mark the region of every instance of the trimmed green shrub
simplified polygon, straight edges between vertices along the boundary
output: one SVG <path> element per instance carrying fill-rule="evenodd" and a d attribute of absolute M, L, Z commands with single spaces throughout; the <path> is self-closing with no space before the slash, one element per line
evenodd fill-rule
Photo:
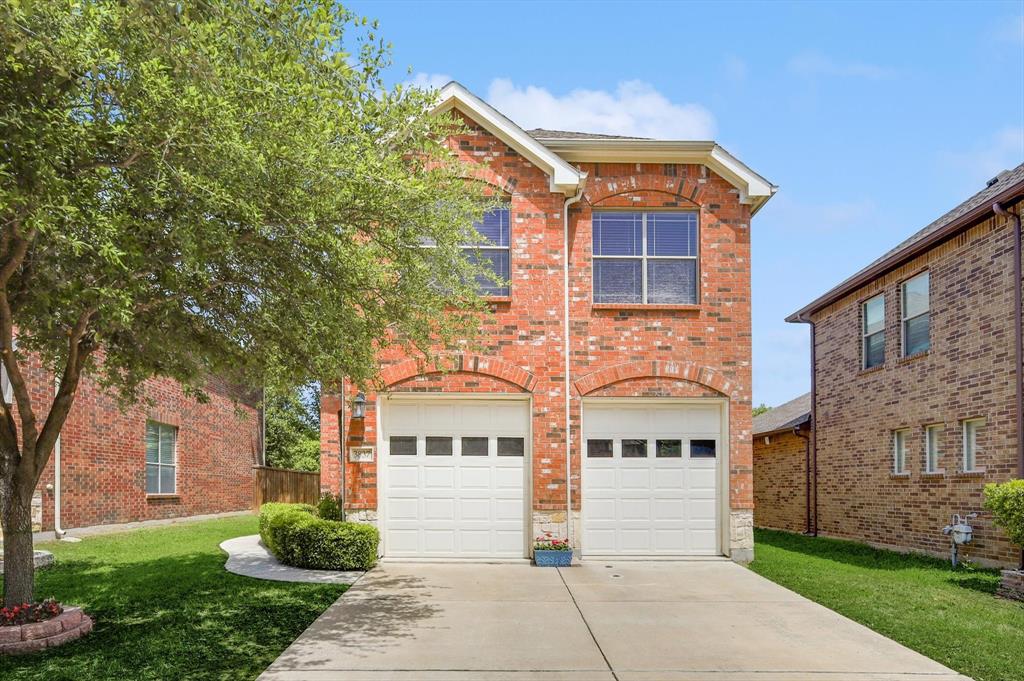
<path fill-rule="evenodd" d="M 996 525 L 1002 528 L 1013 543 L 1024 546 L 1024 479 L 1006 481 L 1005 483 L 994 483 L 986 485 L 984 489 L 984 507 L 992 513 Z"/>
<path fill-rule="evenodd" d="M 284 564 L 311 569 L 346 570 L 368 570 L 376 564 L 379 535 L 378 529 L 370 525 L 324 519 L 317 516 L 313 507 L 301 504 L 275 504 L 263 504 L 260 513 L 260 536 L 267 549 Z"/>
<path fill-rule="evenodd" d="M 333 495 L 329 493 L 324 493 L 319 502 L 317 508 L 317 513 L 319 517 L 328 520 L 333 520 L 340 521 L 344 519 L 342 509 L 338 499 Z"/>

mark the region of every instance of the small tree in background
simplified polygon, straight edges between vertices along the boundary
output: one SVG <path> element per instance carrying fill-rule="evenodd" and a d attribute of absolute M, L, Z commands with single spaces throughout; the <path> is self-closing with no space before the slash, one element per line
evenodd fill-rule
<path fill-rule="evenodd" d="M 210 374 L 249 384 L 289 387 L 348 375 L 358 384 L 374 377 L 376 350 L 395 339 L 425 351 L 470 332 L 480 305 L 470 284 L 478 273 L 459 250 L 485 206 L 446 146 L 453 120 L 431 116 L 432 93 L 384 86 L 379 74 L 390 58 L 374 28 L 330 0 L 165 2 L 11 0 L 0 4 L 0 354 L 14 391 L 13 405 L 0 404 L 0 512 L 4 535 L 4 602 L 10 606 L 34 598 L 30 499 L 85 374 L 130 402 L 144 380 L 157 375 L 173 377 L 199 398 Z M 56 396 L 31 394 L 24 369 L 31 355 L 60 378 Z"/>
<path fill-rule="evenodd" d="M 984 508 L 992 513 L 995 524 L 1005 532 L 1010 541 L 1024 548 L 1024 478 L 1000 483 L 991 483 L 986 485 L 984 489 Z"/>
<path fill-rule="evenodd" d="M 767 413 L 772 408 L 761 402 L 761 404 L 753 408 L 752 412 L 752 416 L 756 417 L 762 414 Z"/>
<path fill-rule="evenodd" d="M 267 391 L 264 401 L 266 465 L 274 467 L 317 472 L 320 467 L 319 390 L 315 385 L 301 389 Z"/>

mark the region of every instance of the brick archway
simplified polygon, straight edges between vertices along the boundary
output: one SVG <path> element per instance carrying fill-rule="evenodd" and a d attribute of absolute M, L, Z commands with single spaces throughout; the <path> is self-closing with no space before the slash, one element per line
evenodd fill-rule
<path fill-rule="evenodd" d="M 698 206 L 704 203 L 704 186 L 691 178 L 649 174 L 631 175 L 626 182 L 620 177 L 605 181 L 598 179 L 589 184 L 584 194 L 585 200 L 593 206 L 620 195 L 640 192 L 654 192 L 672 195 L 675 199 L 691 202 Z"/>
<path fill-rule="evenodd" d="M 593 372 L 575 381 L 574 384 L 580 395 L 584 396 L 608 385 L 635 378 L 660 377 L 679 379 L 699 384 L 727 396 L 733 395 L 737 390 L 737 386 L 719 372 L 708 367 L 685 361 L 679 362 L 652 360 L 629 362 L 615 365 Z"/>
<path fill-rule="evenodd" d="M 497 358 L 466 354 L 458 354 L 445 357 L 434 363 L 426 362 L 421 359 L 408 359 L 382 369 L 380 378 L 385 387 L 393 385 L 418 375 L 447 372 L 466 372 L 487 375 L 513 384 L 528 392 L 532 392 L 538 378 L 532 373 L 509 362 Z"/>

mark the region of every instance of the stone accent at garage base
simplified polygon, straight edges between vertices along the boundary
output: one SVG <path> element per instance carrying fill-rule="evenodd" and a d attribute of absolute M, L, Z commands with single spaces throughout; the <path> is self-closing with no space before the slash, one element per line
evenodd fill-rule
<path fill-rule="evenodd" d="M 546 532 L 550 532 L 553 538 L 560 539 L 565 539 L 567 530 L 566 521 L 566 515 L 565 511 L 534 511 L 533 514 L 532 534 L 529 538 L 531 547 L 536 537 L 543 536 Z M 578 534 L 573 539 L 573 548 L 578 550 L 580 548 Z"/>
<path fill-rule="evenodd" d="M 748 509 L 734 510 L 730 512 L 730 525 L 729 529 L 730 549 L 730 558 L 735 562 L 742 564 L 750 563 L 754 557 L 753 511 Z"/>
<path fill-rule="evenodd" d="M 90 632 L 93 626 L 92 620 L 77 607 L 68 607 L 58 616 L 45 621 L 13 626 L 0 626 L 0 655 L 20 655 L 55 647 L 77 639 Z"/>
<path fill-rule="evenodd" d="M 346 511 L 345 518 L 348 521 L 368 524 L 376 526 L 378 525 L 378 515 L 376 510 L 370 509 L 351 509 Z"/>
<path fill-rule="evenodd" d="M 1001 596 L 1006 598 L 1024 601 L 1024 570 L 1003 570 L 1001 582 L 997 592 Z"/>

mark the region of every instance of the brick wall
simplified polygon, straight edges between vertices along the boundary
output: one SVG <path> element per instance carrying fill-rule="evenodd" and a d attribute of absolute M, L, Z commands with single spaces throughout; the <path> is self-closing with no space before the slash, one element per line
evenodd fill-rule
<path fill-rule="evenodd" d="M 61 522 L 63 529 L 244 510 L 252 506 L 253 467 L 259 451 L 259 425 L 256 409 L 236 400 L 241 396 L 229 386 L 213 382 L 208 389 L 210 401 L 204 405 L 185 395 L 177 382 L 159 377 L 145 382 L 138 403 L 123 407 L 92 380 L 83 380 L 61 435 Z M 145 439 L 147 419 L 178 427 L 177 495 L 154 497 L 145 494 Z M 53 392 L 53 377 L 36 362 L 30 362 L 27 376 L 38 415 L 48 410 Z M 52 456 L 40 479 L 37 492 L 42 498 L 42 530 L 54 529 L 54 462 Z"/>
<path fill-rule="evenodd" d="M 779 529 L 802 533 L 807 530 L 807 470 L 807 440 L 789 431 L 768 435 L 769 443 L 765 443 L 764 436 L 755 436 L 753 446 L 755 503 L 754 510 L 754 522 L 757 527 Z M 813 500 L 812 496 L 811 511 L 813 520 Z"/>
<path fill-rule="evenodd" d="M 940 531 L 952 513 L 982 512 L 982 489 L 985 483 L 1008 480 L 1016 475 L 1012 231 L 1004 221 L 989 219 L 817 313 L 817 409 L 820 533 L 866 541 L 885 546 L 948 555 L 949 541 Z M 901 358 L 899 283 L 927 269 L 930 273 L 931 347 L 928 353 L 907 359 Z M 860 302 L 881 292 L 885 294 L 886 342 L 884 366 L 861 370 Z M 1015 563 L 1019 548 L 1012 547 L 984 513 L 975 523 L 975 541 L 963 551 L 970 558 L 1005 564 Z M 978 474 L 962 472 L 962 419 L 980 417 L 987 421 L 979 436 Z M 941 423 L 939 474 L 924 473 L 924 425 Z M 909 428 L 906 476 L 893 475 L 893 430 Z"/>
<path fill-rule="evenodd" d="M 747 515 L 753 506 L 750 398 L 750 211 L 730 184 L 698 164 L 580 164 L 589 176 L 584 198 L 570 210 L 570 307 L 573 441 L 570 479 L 573 511 L 579 510 L 581 396 L 730 396 L 730 507 Z M 415 378 L 420 369 L 431 372 L 393 349 L 380 356 L 387 390 L 531 393 L 533 410 L 533 511 L 564 519 L 566 509 L 563 326 L 563 195 L 550 192 L 548 176 L 502 142 L 467 119 L 471 131 L 451 141 L 463 159 L 478 164 L 479 176 L 511 202 L 511 299 L 492 302 L 477 341 L 484 346 L 456 363 L 458 371 Z M 700 210 L 699 304 L 690 306 L 599 306 L 592 304 L 591 212 L 603 208 L 663 209 L 676 207 Z M 323 397 L 322 481 L 330 489 L 340 488 L 339 437 L 336 412 L 343 402 L 337 394 Z M 376 509 L 376 464 L 347 463 L 346 491 L 351 508 L 369 513 Z M 367 393 L 368 411 L 362 422 L 349 418 L 348 408 L 356 387 L 346 384 L 345 419 L 347 447 L 376 442 L 375 395 Z"/>

